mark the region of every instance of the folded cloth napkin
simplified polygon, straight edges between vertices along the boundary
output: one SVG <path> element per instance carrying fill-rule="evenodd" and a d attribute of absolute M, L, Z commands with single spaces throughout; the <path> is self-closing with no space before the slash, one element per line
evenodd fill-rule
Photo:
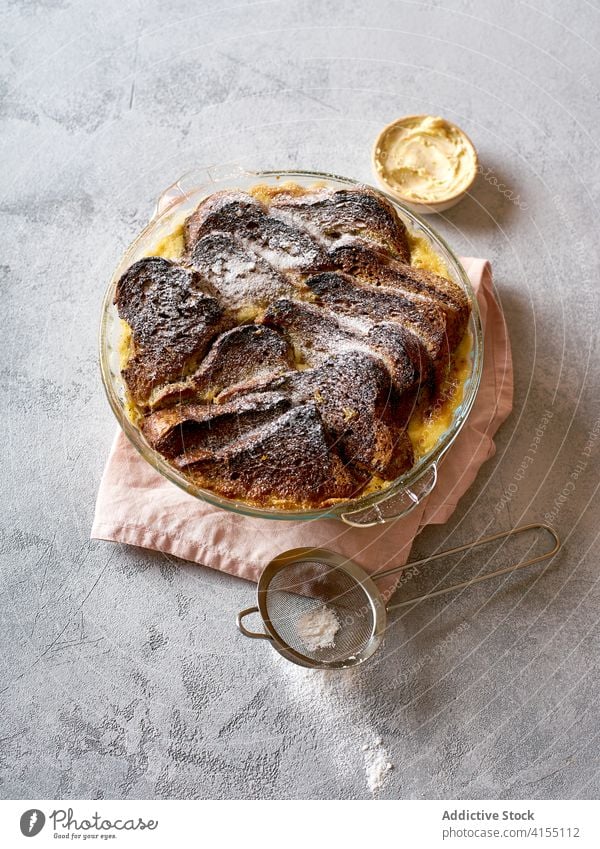
<path fill-rule="evenodd" d="M 329 548 L 353 559 L 370 573 L 407 562 L 414 536 L 428 523 L 445 523 L 475 478 L 480 466 L 496 452 L 492 437 L 512 408 L 513 376 L 511 353 L 503 314 L 494 296 L 490 263 L 482 259 L 462 259 L 464 266 L 476 291 L 484 329 L 485 349 L 481 386 L 472 411 L 455 442 L 440 464 L 437 484 L 432 493 L 407 516 L 384 526 L 353 528 L 336 519 L 317 519 L 309 521 L 279 521 L 250 518 L 216 508 L 189 495 L 161 476 L 142 458 L 120 430 L 116 435 L 100 484 L 91 537 L 153 549 L 255 581 L 270 560 L 284 550 L 305 546 Z"/>

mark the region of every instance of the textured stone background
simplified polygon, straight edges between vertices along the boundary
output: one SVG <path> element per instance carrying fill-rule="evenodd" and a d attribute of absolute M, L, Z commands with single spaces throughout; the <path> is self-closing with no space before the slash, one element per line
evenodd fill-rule
<path fill-rule="evenodd" d="M 595 797 L 599 792 L 598 647 L 597 451 L 585 448 L 600 430 L 598 391 L 598 165 L 600 8 L 597 3 L 360 0 L 234 3 L 6 0 L 2 7 L 1 176 L 3 319 L 0 384 L 3 433 L 3 503 L 0 517 L 1 637 L 0 794 L 4 797 L 369 797 L 361 746 L 380 735 L 395 767 L 381 795 L 407 797 Z M 460 123 L 477 143 L 485 171 L 468 200 L 433 222 L 460 253 L 490 257 L 515 348 L 516 409 L 499 435 L 497 456 L 486 465 L 449 527 L 424 532 L 418 552 L 553 511 L 566 548 L 541 578 L 539 570 L 405 614 L 389 634 L 384 651 L 368 665 L 347 674 L 325 675 L 289 666 L 263 643 L 244 640 L 235 630 L 234 613 L 254 598 L 251 584 L 148 552 L 88 541 L 95 493 L 115 425 L 100 385 L 95 341 L 102 293 L 121 251 L 148 219 L 158 192 L 190 167 L 232 160 L 264 167 L 300 166 L 371 180 L 370 148 L 380 126 L 402 113 L 438 112 Z M 519 471 L 545 409 L 553 414 L 531 466 Z"/>

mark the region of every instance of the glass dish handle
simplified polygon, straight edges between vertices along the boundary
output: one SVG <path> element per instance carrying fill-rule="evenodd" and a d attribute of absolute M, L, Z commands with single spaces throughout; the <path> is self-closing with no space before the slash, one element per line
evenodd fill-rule
<path fill-rule="evenodd" d="M 389 522 L 408 515 L 415 508 L 431 493 L 437 482 L 437 463 L 433 463 L 411 487 L 403 489 L 366 508 L 340 514 L 341 520 L 353 527 L 371 527 Z"/>
<path fill-rule="evenodd" d="M 201 168 L 197 168 L 184 174 L 177 180 L 163 191 L 157 200 L 151 221 L 155 220 L 172 207 L 188 198 L 193 193 L 204 189 L 208 192 L 215 191 L 215 185 L 221 180 L 232 178 L 236 176 L 247 176 L 250 172 L 242 167 L 237 163 L 227 163 Z"/>
<path fill-rule="evenodd" d="M 154 221 L 173 206 L 182 201 L 187 197 L 181 185 L 181 181 L 177 180 L 163 191 L 157 199 L 151 220 Z"/>

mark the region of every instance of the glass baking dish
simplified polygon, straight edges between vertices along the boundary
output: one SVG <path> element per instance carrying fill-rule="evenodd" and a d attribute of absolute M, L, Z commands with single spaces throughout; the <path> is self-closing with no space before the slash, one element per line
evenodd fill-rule
<path fill-rule="evenodd" d="M 110 405 L 122 429 L 143 458 L 166 478 L 190 494 L 217 507 L 253 517 L 283 520 L 308 520 L 318 518 L 338 518 L 350 526 L 366 527 L 391 521 L 410 512 L 430 493 L 436 484 L 438 464 L 459 433 L 471 410 L 480 384 L 483 362 L 483 338 L 478 304 L 466 272 L 448 245 L 424 220 L 387 194 L 378 190 L 392 204 L 411 232 L 426 239 L 445 263 L 451 277 L 467 294 L 472 308 L 468 328 L 471 335 L 470 372 L 465 382 L 462 402 L 457 406 L 450 424 L 432 449 L 418 460 L 412 468 L 381 490 L 321 509 L 290 510 L 256 507 L 241 501 L 226 498 L 194 485 L 151 448 L 138 428 L 129 419 L 126 412 L 126 390 L 120 374 L 119 346 L 122 333 L 122 326 L 113 302 L 117 280 L 132 263 L 151 252 L 160 240 L 171 234 L 204 197 L 218 190 L 238 188 L 247 189 L 259 182 L 274 186 L 285 180 L 292 180 L 306 187 L 317 183 L 337 188 L 359 185 L 358 181 L 330 174 L 304 171 L 252 171 L 236 165 L 195 170 L 186 174 L 165 190 L 158 199 L 153 218 L 125 252 L 110 281 L 103 301 L 100 332 L 100 359 L 102 378 Z"/>

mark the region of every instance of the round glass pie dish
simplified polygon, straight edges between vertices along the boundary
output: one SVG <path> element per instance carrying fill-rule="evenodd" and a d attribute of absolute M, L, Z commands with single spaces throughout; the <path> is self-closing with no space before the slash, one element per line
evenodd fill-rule
<path fill-rule="evenodd" d="M 217 507 L 254 517 L 285 520 L 298 520 L 320 518 L 338 518 L 352 526 L 370 526 L 398 518 L 413 509 L 435 486 L 439 461 L 455 439 L 468 416 L 478 391 L 483 363 L 483 340 L 477 300 L 463 267 L 446 243 L 418 216 L 384 193 L 412 234 L 424 238 L 445 265 L 449 275 L 467 294 L 471 309 L 468 329 L 471 339 L 468 374 L 463 386 L 462 399 L 453 411 L 451 421 L 430 450 L 418 459 L 411 469 L 381 489 L 325 508 L 291 510 L 254 506 L 243 501 L 226 498 L 195 485 L 152 448 L 127 413 L 126 389 L 120 373 L 122 324 L 113 303 L 117 282 L 126 269 L 137 260 L 153 253 L 157 244 L 168 237 L 208 194 L 225 189 L 248 189 L 257 184 L 277 185 L 284 181 L 292 181 L 308 188 L 316 183 L 336 188 L 360 185 L 356 181 L 329 174 L 299 171 L 252 171 L 234 167 L 189 172 L 160 195 L 153 218 L 126 251 L 114 273 L 104 297 L 100 331 L 100 360 L 103 383 L 111 406 L 122 429 L 144 459 L 169 480 L 190 494 Z"/>

